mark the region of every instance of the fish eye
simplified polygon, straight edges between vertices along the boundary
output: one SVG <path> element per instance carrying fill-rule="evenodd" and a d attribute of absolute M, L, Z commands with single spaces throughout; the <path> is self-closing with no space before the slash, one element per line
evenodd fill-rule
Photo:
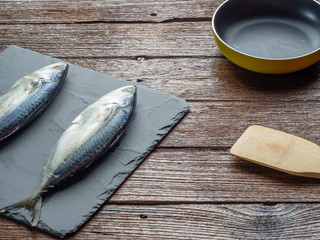
<path fill-rule="evenodd" d="M 133 90 L 129 88 L 127 88 L 122 90 L 124 92 L 128 92 L 129 93 Z"/>
<path fill-rule="evenodd" d="M 51 68 L 56 69 L 58 69 L 59 70 L 64 68 L 64 66 L 60 65 L 58 65 Z"/>

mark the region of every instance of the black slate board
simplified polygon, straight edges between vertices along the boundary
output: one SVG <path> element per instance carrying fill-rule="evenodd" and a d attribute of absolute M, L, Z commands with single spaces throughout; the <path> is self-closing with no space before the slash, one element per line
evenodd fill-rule
<path fill-rule="evenodd" d="M 185 100 L 176 97 L 139 86 L 137 86 L 137 103 L 134 115 L 120 142 L 113 152 L 107 154 L 95 164 L 87 170 L 62 186 L 55 192 L 44 199 L 40 221 L 37 228 L 63 238 L 73 233 L 86 223 L 90 218 L 125 180 L 187 112 L 189 107 Z M 4 207 L 32 195 L 38 188 L 42 178 L 42 171 L 51 148 L 68 125 L 84 108 L 108 92 L 119 87 L 132 83 L 104 74 L 70 64 L 69 72 L 65 83 L 58 95 L 45 111 L 29 125 L 0 144 L 0 208 Z M 42 67 L 61 60 L 56 59 L 28 50 L 13 46 L 9 46 L 0 55 L 0 94 L 4 94 L 18 79 Z M 4 215 L 24 223 L 29 224 L 31 220 L 27 210 L 21 209 Z"/>

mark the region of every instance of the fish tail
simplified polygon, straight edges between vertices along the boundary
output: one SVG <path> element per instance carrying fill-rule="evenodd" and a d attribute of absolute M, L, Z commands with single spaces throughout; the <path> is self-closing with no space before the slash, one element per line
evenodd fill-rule
<path fill-rule="evenodd" d="M 6 213 L 11 211 L 11 210 L 23 208 L 28 209 L 30 212 L 31 218 L 32 216 L 31 226 L 35 226 L 37 225 L 40 218 L 42 203 L 42 199 L 41 195 L 37 194 L 35 194 L 23 200 L 17 202 L 4 208 L 0 209 L 0 213 Z"/>

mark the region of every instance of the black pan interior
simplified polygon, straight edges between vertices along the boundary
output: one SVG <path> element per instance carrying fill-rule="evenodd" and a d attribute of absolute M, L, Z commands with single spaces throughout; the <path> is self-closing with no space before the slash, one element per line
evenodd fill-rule
<path fill-rule="evenodd" d="M 261 58 L 276 59 L 282 59 L 302 56 L 314 51 L 320 49 L 320 5 L 316 2 L 312 0 L 229 0 L 222 5 L 216 13 L 214 19 L 214 28 L 219 37 L 226 43 L 233 48 L 243 53 Z"/>

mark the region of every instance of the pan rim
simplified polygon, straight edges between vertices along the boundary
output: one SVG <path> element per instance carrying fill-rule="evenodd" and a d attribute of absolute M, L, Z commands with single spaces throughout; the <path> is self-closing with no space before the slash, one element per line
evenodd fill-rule
<path fill-rule="evenodd" d="M 214 35 L 218 38 L 220 42 L 222 42 L 225 46 L 234 51 L 245 56 L 256 59 L 260 60 L 277 61 L 282 61 L 295 60 L 310 56 L 320 51 L 320 47 L 316 48 L 316 49 L 305 54 L 300 55 L 292 57 L 274 58 L 261 57 L 249 54 L 242 51 L 240 51 L 231 46 L 222 39 L 218 33 L 215 26 L 215 22 L 216 16 L 221 8 L 228 2 L 230 2 L 230 0 L 226 0 L 216 9 L 213 15 L 212 20 L 211 22 Z M 320 7 L 320 3 L 314 0 L 310 0 L 315 3 Z"/>

